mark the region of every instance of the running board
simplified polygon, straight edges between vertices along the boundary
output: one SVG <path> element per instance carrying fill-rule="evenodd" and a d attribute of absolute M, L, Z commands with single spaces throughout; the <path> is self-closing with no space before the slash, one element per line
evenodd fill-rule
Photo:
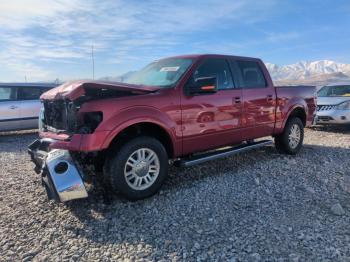
<path fill-rule="evenodd" d="M 245 152 L 265 146 L 273 143 L 273 141 L 269 140 L 263 140 L 261 141 L 255 142 L 253 143 L 243 144 L 239 146 L 208 153 L 204 153 L 190 158 L 185 159 L 181 159 L 174 162 L 174 165 L 178 167 L 188 167 L 206 162 L 207 161 L 213 160 L 221 158 L 226 157 L 240 153 Z"/>

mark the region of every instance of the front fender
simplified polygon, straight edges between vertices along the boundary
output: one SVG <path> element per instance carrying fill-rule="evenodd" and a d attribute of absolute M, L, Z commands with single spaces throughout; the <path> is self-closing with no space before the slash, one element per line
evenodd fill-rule
<path fill-rule="evenodd" d="M 131 108 L 125 108 L 120 111 L 114 116 L 107 120 L 103 125 L 111 130 L 106 138 L 103 143 L 103 148 L 108 148 L 113 139 L 122 131 L 127 128 L 133 125 L 140 123 L 151 123 L 157 125 L 166 131 L 171 139 L 175 153 L 177 154 L 180 149 L 180 143 L 176 142 L 180 140 L 177 133 L 177 126 L 174 120 L 172 120 L 166 113 L 162 112 L 155 108 L 147 106 L 135 106 Z"/>

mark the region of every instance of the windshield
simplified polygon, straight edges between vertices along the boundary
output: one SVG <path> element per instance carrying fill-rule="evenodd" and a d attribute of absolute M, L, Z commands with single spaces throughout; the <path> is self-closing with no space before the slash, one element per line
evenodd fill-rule
<path fill-rule="evenodd" d="M 165 87 L 172 87 L 176 85 L 176 84 L 192 63 L 192 59 L 180 58 L 169 58 L 156 61 L 148 65 L 144 68 L 132 74 L 131 76 L 124 80 L 125 83 L 132 84 L 136 84 L 150 86 Z"/>
<path fill-rule="evenodd" d="M 320 89 L 318 93 L 318 96 L 321 97 L 332 97 L 336 96 L 340 97 L 345 96 L 350 96 L 350 85 L 341 85 L 337 86 L 325 86 Z"/>

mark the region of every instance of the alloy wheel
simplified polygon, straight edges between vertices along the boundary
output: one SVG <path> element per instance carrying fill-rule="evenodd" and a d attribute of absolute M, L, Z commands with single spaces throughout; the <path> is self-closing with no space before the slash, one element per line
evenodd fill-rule
<path fill-rule="evenodd" d="M 132 189 L 137 190 L 144 190 L 152 186 L 156 180 L 159 174 L 160 170 L 160 162 L 158 157 L 156 153 L 152 150 L 148 148 L 140 148 L 131 154 L 126 162 L 124 169 L 124 175 L 127 183 Z"/>

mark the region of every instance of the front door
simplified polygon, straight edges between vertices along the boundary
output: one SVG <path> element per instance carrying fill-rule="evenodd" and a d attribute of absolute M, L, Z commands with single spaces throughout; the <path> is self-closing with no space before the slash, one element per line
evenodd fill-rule
<path fill-rule="evenodd" d="M 224 145 L 233 144 L 241 140 L 241 135 L 239 130 L 241 126 L 241 114 L 242 108 L 241 104 L 242 98 L 242 91 L 235 88 L 230 68 L 227 60 L 223 58 L 206 58 L 196 69 L 184 88 L 181 100 L 182 120 L 183 148 L 183 155 L 191 153 L 219 147 Z M 217 93 L 208 94 L 188 95 L 188 88 L 191 88 L 197 78 L 208 77 L 213 77 L 214 75 L 217 79 Z"/>

